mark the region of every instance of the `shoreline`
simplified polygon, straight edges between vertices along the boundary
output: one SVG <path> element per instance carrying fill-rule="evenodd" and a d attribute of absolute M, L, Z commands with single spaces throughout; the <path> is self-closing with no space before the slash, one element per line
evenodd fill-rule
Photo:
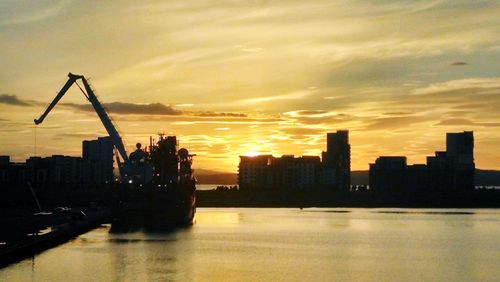
<path fill-rule="evenodd" d="M 342 193 L 322 190 L 300 191 L 251 191 L 229 190 L 202 190 L 197 192 L 197 207 L 226 207 L 269 208 L 309 208 L 313 207 L 324 208 L 433 208 L 500 208 L 500 191 L 496 190 L 478 190 L 461 193 L 424 195 L 383 195 L 377 194 L 367 191 Z"/>
<path fill-rule="evenodd" d="M 50 230 L 49 232 L 38 235 L 38 231 L 30 236 L 24 236 L 10 240 L 6 240 L 5 244 L 0 247 L 0 268 L 6 267 L 22 260 L 43 252 L 71 240 L 80 235 L 88 232 L 100 226 L 106 222 L 109 217 L 109 210 L 105 210 L 88 212 L 86 217 L 84 219 L 68 221 L 52 226 L 47 226 Z"/>

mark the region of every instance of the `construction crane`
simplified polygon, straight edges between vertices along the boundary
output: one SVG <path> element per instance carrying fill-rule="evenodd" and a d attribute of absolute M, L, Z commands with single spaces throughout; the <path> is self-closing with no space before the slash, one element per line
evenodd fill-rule
<path fill-rule="evenodd" d="M 109 135 L 110 136 L 114 146 L 123 160 L 123 165 L 119 165 L 120 175 L 125 176 L 130 169 L 131 165 L 122 140 L 112 121 L 90 86 L 86 78 L 82 75 L 76 75 L 68 72 L 68 80 L 45 111 L 39 118 L 33 121 L 37 125 L 42 123 L 46 117 L 64 95 L 74 83 L 76 84 L 87 99 L 92 105 Z M 83 82 L 84 90 L 77 82 L 79 79 Z"/>

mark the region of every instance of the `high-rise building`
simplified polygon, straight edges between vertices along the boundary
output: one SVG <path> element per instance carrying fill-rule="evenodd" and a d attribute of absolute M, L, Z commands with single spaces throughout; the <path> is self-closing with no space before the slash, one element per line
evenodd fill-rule
<path fill-rule="evenodd" d="M 474 149 L 474 139 L 472 131 L 463 131 L 465 132 L 453 133 L 447 133 L 447 138 L 446 143 L 447 147 L 446 156 L 450 164 L 451 162 L 450 181 L 454 190 L 469 190 L 474 189 L 475 174 Z"/>
<path fill-rule="evenodd" d="M 107 181 L 111 181 L 113 178 L 113 144 L 110 136 L 105 137 L 100 137 L 95 140 L 84 140 L 82 143 L 82 154 L 83 160 L 91 163 L 91 168 L 92 182 L 97 183 L 103 183 Z"/>
<path fill-rule="evenodd" d="M 474 164 L 473 152 L 474 148 L 474 140 L 472 131 L 465 131 L 458 133 L 447 133 L 446 146 L 446 153 L 448 158 L 453 158 L 455 163 L 458 165 L 469 166 L 473 166 Z"/>
<path fill-rule="evenodd" d="M 348 130 L 340 130 L 334 133 L 327 133 L 327 151 L 322 153 L 322 159 L 323 169 L 322 177 L 324 184 L 333 185 L 337 190 L 344 191 L 350 191 L 350 167 L 351 163 L 350 156 L 350 147 L 348 135 Z"/>

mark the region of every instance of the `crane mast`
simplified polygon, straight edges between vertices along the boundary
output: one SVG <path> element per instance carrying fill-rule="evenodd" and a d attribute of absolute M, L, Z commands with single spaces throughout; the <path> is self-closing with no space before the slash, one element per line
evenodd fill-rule
<path fill-rule="evenodd" d="M 118 132 L 113 124 L 111 119 L 100 102 L 86 79 L 83 75 L 76 75 L 68 72 L 68 79 L 64 85 L 42 115 L 37 119 L 34 120 L 36 125 L 42 123 L 45 118 L 64 95 L 75 82 L 82 92 L 93 107 L 105 128 L 112 140 L 113 144 L 122 158 L 124 162 L 125 167 L 130 167 L 130 162 L 127 154 L 122 140 Z M 78 79 L 81 79 L 85 90 L 83 90 L 77 82 Z M 122 170 L 120 167 L 120 171 Z"/>

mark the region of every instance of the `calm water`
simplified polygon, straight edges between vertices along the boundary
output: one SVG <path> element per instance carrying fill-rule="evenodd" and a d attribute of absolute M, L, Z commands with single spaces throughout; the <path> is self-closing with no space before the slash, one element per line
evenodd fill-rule
<path fill-rule="evenodd" d="M 473 214 L 456 214 L 454 210 L 362 209 L 200 209 L 197 214 L 197 222 L 193 227 L 166 234 L 140 232 L 124 234 L 110 234 L 108 225 L 78 237 L 72 241 L 38 255 L 33 259 L 29 259 L 0 270 L 0 281 L 231 281 L 430 281 L 500 281 L 500 210 L 465 210 Z M 453 212 L 445 214 L 436 212 Z"/>

